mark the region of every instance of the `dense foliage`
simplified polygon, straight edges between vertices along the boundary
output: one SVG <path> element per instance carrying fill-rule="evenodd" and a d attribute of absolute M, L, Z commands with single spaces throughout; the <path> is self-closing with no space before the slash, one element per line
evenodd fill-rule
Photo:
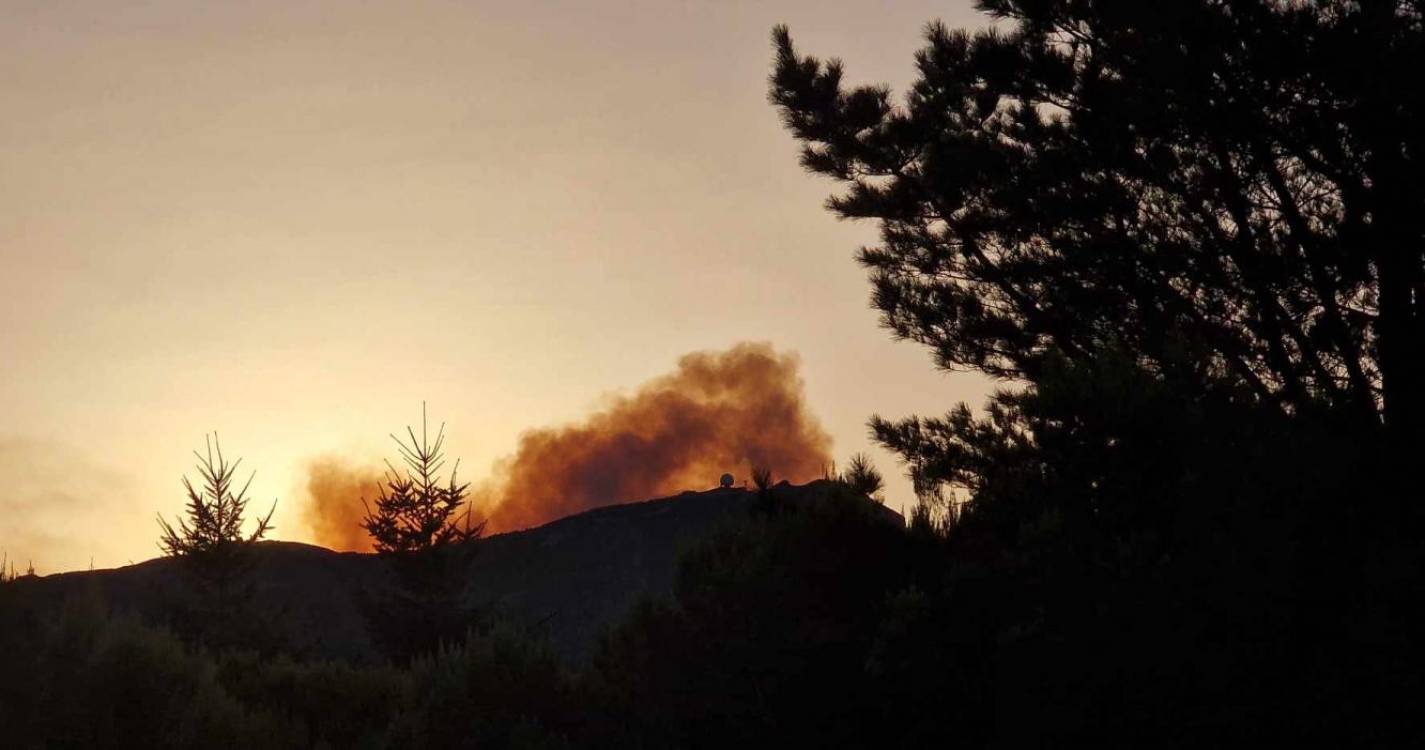
<path fill-rule="evenodd" d="M 490 629 L 461 645 L 401 666 L 297 660 L 286 656 L 264 657 L 242 649 L 213 650 L 189 645 L 167 631 L 104 612 L 96 600 L 74 600 L 60 613 L 29 611 L 0 590 L 0 655 L 6 668 L 0 687 L 0 738 L 11 748 L 316 748 L 558 747 L 558 737 L 542 727 L 566 675 L 544 648 L 507 628 Z"/>
<path fill-rule="evenodd" d="M 992 621 L 976 648 L 996 655 L 977 721 L 992 742 L 1075 740 L 1205 742 L 1332 738 L 1379 741 L 1420 731 L 1409 702 L 1420 686 L 1421 512 L 1412 490 L 1414 456 L 1425 442 L 1425 192 L 1416 176 L 1422 99 L 1405 77 L 1425 60 L 1425 32 L 1418 3 L 1255 0 L 1108 3 L 1071 0 L 985 0 L 979 4 L 1001 23 L 977 33 L 930 25 L 915 81 L 902 103 L 885 86 L 846 87 L 842 64 L 799 55 L 787 30 L 778 28 L 770 97 L 803 147 L 802 163 L 846 186 L 828 205 L 841 217 L 879 221 L 882 243 L 861 251 L 884 322 L 897 336 L 925 344 L 943 369 L 977 369 L 1007 383 L 979 415 L 963 404 L 941 418 L 872 419 L 875 437 L 906 460 L 924 500 L 917 523 L 944 536 L 951 571 L 978 570 L 990 583 L 982 590 L 929 592 L 931 605 L 956 613 L 918 645 L 942 649 L 965 617 Z"/>
<path fill-rule="evenodd" d="M 900 105 L 885 87 L 845 88 L 841 64 L 798 55 L 785 28 L 779 31 L 772 94 L 792 132 L 804 143 L 803 164 L 848 186 L 829 206 L 842 217 L 877 219 L 883 244 L 862 251 L 884 320 L 897 334 L 931 346 L 940 365 L 1033 380 L 1049 355 L 1084 361 L 1107 351 L 1126 351 L 1146 370 L 1200 392 L 1231 392 L 1295 414 L 1327 406 L 1362 421 L 1384 421 L 1416 437 L 1425 418 L 1419 393 L 1425 365 L 1425 191 L 1420 180 L 1422 96 L 1405 79 L 1425 61 L 1421 9 L 1413 2 L 1246 0 L 1113 3 L 1066 0 L 985 0 L 979 4 L 1003 24 L 974 34 L 933 24 L 917 61 L 920 76 Z"/>
<path fill-rule="evenodd" d="M 0 733 L 18 747 L 125 746 L 122 736 L 155 747 L 240 746 L 258 736 L 271 747 L 509 747 L 714 748 L 782 742 L 828 747 L 914 747 L 1101 743 L 1188 746 L 1257 740 L 1381 742 L 1404 732 L 1393 709 L 1412 702 L 1421 687 L 1412 667 L 1365 658 L 1365 647 L 1396 652 L 1404 635 L 1374 601 L 1383 581 L 1361 578 L 1337 549 L 1311 547 L 1291 515 L 1296 504 L 1324 502 L 1341 487 L 1312 487 L 1332 476 L 1327 470 L 1231 473 L 1276 452 L 1255 442 L 1278 428 L 1270 420 L 1246 424 L 1236 415 L 1179 412 L 1204 423 L 1226 418 L 1245 428 L 1241 441 L 1215 446 L 1188 437 L 1179 448 L 1196 458 L 1221 461 L 1230 472 L 1221 476 L 1172 469 L 1184 497 L 1211 491 L 1231 501 L 1221 505 L 1133 504 L 1134 483 L 1158 480 L 1126 475 L 1107 494 L 1121 499 L 1109 524 L 1067 512 L 1068 498 L 1046 491 L 1032 516 L 1019 516 L 1007 503 L 979 502 L 946 531 L 923 522 L 905 528 L 888 521 L 884 509 L 848 488 L 815 506 L 750 504 L 750 512 L 691 549 L 681 561 L 671 597 L 646 599 L 606 636 L 590 664 L 561 663 L 538 639 L 504 625 L 478 627 L 461 643 L 415 659 L 344 663 L 200 646 L 80 602 L 61 614 L 23 607 L 24 580 L 0 588 Z M 1280 449 L 1307 460 L 1336 447 L 1331 436 L 1297 436 Z M 1160 396 L 1141 392 L 1130 406 L 1104 419 L 1120 426 Z M 1013 493 L 1028 478 L 1007 473 L 983 491 Z M 1025 408 L 1045 417 L 1062 407 L 1048 397 Z M 1177 510 L 1172 521 L 1133 516 Z M 1347 610 L 1334 620 L 1321 615 L 1325 607 Z M 1073 439 L 1054 442 L 1072 455 Z M 1379 699 L 1397 689 L 1396 706 Z M 1144 464 L 1147 475 L 1171 467 Z"/>

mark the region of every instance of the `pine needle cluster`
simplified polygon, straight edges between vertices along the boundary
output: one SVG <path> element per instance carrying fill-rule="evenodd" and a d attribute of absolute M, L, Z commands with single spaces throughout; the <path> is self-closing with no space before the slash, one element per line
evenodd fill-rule
<path fill-rule="evenodd" d="M 864 453 L 857 453 L 852 458 L 848 467 L 838 477 L 839 481 L 855 492 L 870 498 L 880 503 L 884 503 L 882 492 L 884 488 L 884 479 L 868 455 Z"/>

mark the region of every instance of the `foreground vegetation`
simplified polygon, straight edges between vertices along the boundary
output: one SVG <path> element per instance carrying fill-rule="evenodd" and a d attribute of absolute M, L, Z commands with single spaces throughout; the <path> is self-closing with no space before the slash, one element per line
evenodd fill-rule
<path fill-rule="evenodd" d="M 312 660 L 252 645 L 205 646 L 79 599 L 60 612 L 25 610 L 22 581 L 0 587 L 0 651 L 7 669 L 0 687 L 0 733 L 12 747 L 603 747 L 713 748 L 781 741 L 832 747 L 976 746 L 1097 742 L 1181 746 L 1254 740 L 1390 741 L 1411 728 L 1399 722 L 1419 685 L 1409 662 L 1386 665 L 1379 653 L 1408 653 L 1389 611 L 1373 605 L 1395 581 L 1359 577 L 1355 551 L 1313 546 L 1357 519 L 1332 510 L 1337 489 L 1318 471 L 1285 472 L 1270 464 L 1237 485 L 1201 475 L 1187 462 L 1145 466 L 1144 482 L 1172 474 L 1183 497 L 1214 497 L 1178 513 L 1179 496 L 1161 506 L 1137 507 L 1130 483 L 1105 489 L 1126 499 L 1095 524 L 1072 512 L 1073 497 L 1042 493 L 1042 506 L 1021 509 L 988 495 L 946 526 L 920 512 L 908 529 L 888 523 L 881 509 L 848 488 L 825 504 L 794 510 L 768 499 L 691 549 L 682 559 L 671 597 L 645 600 L 606 636 L 588 664 L 561 663 L 536 635 L 507 624 L 474 622 L 466 640 L 418 657 L 352 663 Z M 1272 427 L 1253 424 L 1240 442 L 1183 448 L 1197 459 L 1263 467 L 1250 447 Z M 1279 460 L 1294 463 L 1313 447 L 1298 440 L 1280 446 Z M 1323 527 L 1282 520 L 1285 507 Z M 1004 476 L 1005 488 L 1028 480 Z"/>
<path fill-rule="evenodd" d="M 825 504 L 794 511 L 771 499 L 692 550 L 682 561 L 673 598 L 647 601 L 607 637 L 591 664 L 563 664 L 535 636 L 507 624 L 473 622 L 467 639 L 416 658 L 357 663 L 310 660 L 266 648 L 259 634 L 247 645 L 208 646 L 125 615 L 106 611 L 96 597 L 75 599 L 59 611 L 29 607 L 22 582 L 0 588 L 0 651 L 8 668 L 0 687 L 0 734 L 13 747 L 546 747 L 579 746 L 634 747 L 702 746 L 779 731 L 782 721 L 813 727 L 831 743 L 855 720 L 848 708 L 869 706 L 899 670 L 896 624 L 881 622 L 895 607 L 885 595 L 906 583 L 894 570 L 912 570 L 905 553 L 939 547 L 929 535 L 912 544 L 907 531 L 888 523 L 881 509 L 848 487 Z M 885 654 L 876 666 L 864 663 L 874 649 Z M 789 712 L 780 720 L 767 710 L 784 705 Z"/>

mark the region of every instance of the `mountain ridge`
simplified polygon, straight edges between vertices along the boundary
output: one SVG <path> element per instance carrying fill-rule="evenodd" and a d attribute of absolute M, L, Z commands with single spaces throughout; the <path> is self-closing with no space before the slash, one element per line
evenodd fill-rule
<path fill-rule="evenodd" d="M 465 602 L 542 633 L 559 655 L 575 661 L 588 658 L 600 633 L 617 622 L 640 597 L 669 594 L 681 553 L 725 522 L 751 510 L 758 493 L 744 488 L 718 488 L 595 508 L 532 528 L 492 535 L 472 543 L 463 569 Z M 334 658 L 369 659 L 377 655 L 360 604 L 361 597 L 390 589 L 389 572 L 376 553 L 341 552 L 301 542 L 275 540 L 257 543 L 252 574 L 255 603 L 269 617 L 286 645 L 298 653 Z M 174 559 L 161 557 L 117 568 L 67 572 L 17 581 L 40 606 L 55 607 L 76 596 L 94 596 L 114 610 L 131 612 L 148 621 L 163 623 L 186 588 L 181 570 Z M 800 486 L 783 482 L 770 489 L 773 500 L 792 506 L 821 502 L 832 492 L 835 483 L 819 479 Z M 902 523 L 900 514 L 878 505 L 888 522 Z"/>

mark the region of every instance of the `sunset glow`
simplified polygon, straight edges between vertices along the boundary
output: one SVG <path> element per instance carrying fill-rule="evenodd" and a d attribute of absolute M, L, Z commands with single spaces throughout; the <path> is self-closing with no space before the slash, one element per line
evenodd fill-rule
<path fill-rule="evenodd" d="M 934 413 L 959 400 L 979 401 L 989 382 L 981 376 L 936 374 L 921 347 L 891 341 L 867 308 L 866 278 L 851 256 L 876 228 L 839 224 L 820 207 L 829 185 L 806 177 L 765 93 L 771 25 L 790 22 L 809 46 L 854 57 L 857 79 L 905 84 L 927 19 L 980 26 L 968 3 L 865 4 L 832 11 L 815 2 L 453 3 L 352 4 L 331 2 L 5 3 L 0 36 L 0 380 L 0 550 L 44 572 L 119 565 L 156 556 L 154 514 L 173 515 L 184 503 L 180 480 L 208 431 L 253 471 L 255 503 L 277 501 L 276 538 L 318 542 L 309 511 L 313 462 L 376 468 L 392 452 L 388 435 L 417 420 L 422 400 L 448 424 L 450 453 L 477 488 L 503 459 L 526 449 L 525 432 L 575 424 L 677 367 L 680 356 L 755 341 L 798 357 L 807 415 L 827 431 L 831 460 L 870 450 L 887 474 L 892 508 L 914 500 L 893 456 L 875 449 L 865 432 L 868 414 Z M 717 483 L 716 467 L 693 461 L 688 471 L 638 490 L 704 489 Z"/>

